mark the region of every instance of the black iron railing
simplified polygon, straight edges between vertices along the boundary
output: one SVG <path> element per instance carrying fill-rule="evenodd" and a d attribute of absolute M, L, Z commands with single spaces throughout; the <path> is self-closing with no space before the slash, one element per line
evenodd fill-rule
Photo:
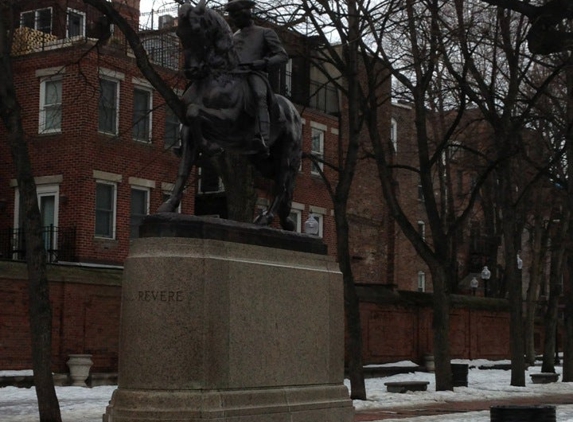
<path fill-rule="evenodd" d="M 77 261 L 76 246 L 76 228 L 72 227 L 64 228 L 51 225 L 43 228 L 42 234 L 47 261 L 52 263 L 62 261 L 74 262 Z M 0 254 L 2 259 L 6 259 L 26 261 L 26 252 L 25 231 L 21 228 L 9 228 L 0 231 Z"/>

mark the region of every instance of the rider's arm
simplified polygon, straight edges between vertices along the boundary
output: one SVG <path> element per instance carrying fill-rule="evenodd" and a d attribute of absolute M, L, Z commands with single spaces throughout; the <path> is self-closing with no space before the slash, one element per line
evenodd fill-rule
<path fill-rule="evenodd" d="M 288 55 L 283 46 L 277 34 L 271 29 L 265 28 L 264 35 L 264 40 L 266 45 L 266 49 L 268 52 L 264 59 L 267 63 L 267 69 L 286 63 L 288 60 Z"/>

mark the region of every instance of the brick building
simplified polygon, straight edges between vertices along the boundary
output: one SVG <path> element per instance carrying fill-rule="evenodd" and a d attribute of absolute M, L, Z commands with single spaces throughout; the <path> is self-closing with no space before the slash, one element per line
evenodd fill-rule
<path fill-rule="evenodd" d="M 77 262 L 121 265 L 127 254 L 130 239 L 137 235 L 137 224 L 142 216 L 157 209 L 171 188 L 179 160 L 170 148 L 176 143 L 178 124 L 165 102 L 141 75 L 120 34 L 114 33 L 105 44 L 94 48 L 97 40 L 90 36 L 100 17 L 81 2 L 66 2 L 45 7 L 30 3 L 36 9 L 20 11 L 22 25 L 36 25 L 19 27 L 22 36 L 16 42 L 14 64 L 18 94 L 23 110 L 24 125 L 34 168 L 41 210 L 47 230 L 47 248 L 52 262 Z M 326 102 L 319 110 L 308 103 L 311 89 L 309 76 L 299 77 L 294 73 L 308 71 L 308 64 L 300 65 L 301 56 L 293 58 L 282 72 L 285 85 L 291 86 L 294 77 L 299 85 L 306 84 L 304 91 L 300 86 L 291 94 L 304 108 L 304 151 L 317 153 L 330 160 L 337 150 L 332 147 L 338 142 L 338 117 L 326 112 Z M 311 212 L 319 220 L 320 234 L 333 252 L 335 239 L 330 201 L 317 172 L 305 160 L 299 173 L 293 208 L 299 228 Z M 172 31 L 147 31 L 143 33 L 144 42 L 162 77 L 181 93 L 186 82 L 178 70 L 178 43 L 174 44 Z M 0 197 L 5 211 L 0 218 L 2 229 L 14 229 L 15 237 L 4 235 L 2 253 L 6 258 L 23 253 L 17 230 L 21 227 L 14 170 L 6 160 L 1 176 Z M 181 206 L 182 213 L 194 214 L 196 201 L 204 203 L 204 197 L 221 195 L 221 188 L 208 172 L 198 170 L 192 176 Z M 137 0 L 127 8 L 123 2 L 117 7 L 137 23 L 132 14 L 139 8 Z M 79 28 L 72 34 L 71 23 L 74 16 L 80 16 Z M 224 214 L 223 210 L 214 211 L 212 206 L 203 212 L 210 214 Z M 55 24 L 67 20 L 67 33 Z M 7 145 L 2 144 L 1 155 L 8 157 Z M 33 12 L 36 20 L 26 23 L 27 16 Z M 261 190 L 261 204 L 270 194 Z M 48 28 L 42 19 L 48 20 L 51 15 L 53 24 Z M 330 170 L 325 168 L 327 176 L 332 177 Z"/>
<path fill-rule="evenodd" d="M 160 96 L 140 73 L 121 33 L 112 27 L 104 42 L 97 42 L 105 28 L 100 14 L 80 1 L 19 1 L 15 16 L 18 23 L 13 50 L 13 64 L 18 98 L 22 107 L 24 129 L 31 156 L 45 232 L 45 241 L 51 268 L 51 286 L 55 317 L 60 323 L 54 331 L 69 334 L 55 337 L 55 360 L 58 370 L 63 370 L 66 355 L 75 351 L 97 354 L 95 367 L 109 371 L 115 364 L 109 350 L 117 350 L 116 342 L 102 341 L 117 332 L 119 308 L 119 286 L 117 274 L 128 252 L 131 239 L 137 236 L 138 223 L 145 214 L 154 212 L 172 188 L 179 161 L 171 148 L 177 143 L 178 121 Z M 0 168 L 0 242 L 3 268 L 0 273 L 3 296 L 1 335 L 0 368 L 22 367 L 16 355 L 29 341 L 11 333 L 28 331 L 22 219 L 15 173 L 7 143 L 1 142 L 0 156 L 5 157 Z M 304 39 L 287 34 L 284 43 L 293 59 L 271 79 L 278 91 L 291 97 L 303 112 L 303 149 L 335 161 L 339 136 L 338 100 L 335 92 L 310 79 L 310 65 L 300 47 L 311 48 Z M 319 222 L 319 234 L 329 246 L 330 253 L 335 253 L 335 232 L 330 198 L 318 173 L 309 161 L 304 160 L 301 167 L 293 200 L 293 214 L 300 232 L 311 212 Z M 179 69 L 179 43 L 173 33 L 175 21 L 166 14 L 160 18 L 160 27 L 141 31 L 143 43 L 161 76 L 179 93 L 187 83 Z M 194 214 L 201 203 L 203 214 L 224 214 L 224 193 L 217 178 L 206 169 L 194 169 L 180 207 L 181 213 Z M 139 23 L 139 0 L 117 3 L 116 7 L 136 28 Z M 260 205 L 267 203 L 271 195 L 262 188 L 259 200 Z M 87 316 L 89 309 L 103 313 L 96 319 Z M 332 170 L 324 167 L 327 177 L 334 177 Z M 91 276 L 81 276 L 88 266 Z M 93 341 L 106 344 L 95 347 Z M 0 139 L 6 136 L 1 127 Z M 82 326 L 83 332 L 73 335 Z"/>
<path fill-rule="evenodd" d="M 142 216 L 155 211 L 173 187 L 179 159 L 172 151 L 177 142 L 178 121 L 152 86 L 142 76 L 120 31 L 107 30 L 102 16 L 79 0 L 18 1 L 13 62 L 18 97 L 22 107 L 25 132 L 30 151 L 45 231 L 45 242 L 50 264 L 49 275 L 54 316 L 54 371 L 64 372 L 68 353 L 92 353 L 96 373 L 116 370 L 121 280 L 121 267 Z M 358 168 L 348 212 L 351 226 L 351 245 L 356 282 L 363 285 L 390 285 L 395 290 L 431 291 L 428 270 L 384 209 L 374 161 L 362 160 Z M 0 144 L 0 238 L 0 369 L 22 369 L 31 367 L 29 355 L 22 357 L 22 350 L 30 350 L 28 330 L 26 270 L 17 184 L 6 141 Z M 335 164 L 344 141 L 343 101 L 310 65 L 309 52 L 316 47 L 312 39 L 281 30 L 281 38 L 292 59 L 270 78 L 275 90 L 291 98 L 303 115 L 303 150 Z M 336 254 L 333 208 L 330 197 L 313 163 L 304 159 L 296 183 L 292 210 L 299 232 L 311 213 L 319 220 L 319 232 L 332 256 Z M 160 16 L 160 28 L 148 28 L 141 32 L 143 44 L 163 79 L 180 93 L 187 83 L 180 70 L 179 42 L 173 33 L 174 19 L 168 14 Z M 224 214 L 225 194 L 218 178 L 206 168 L 194 170 L 180 208 L 182 214 Z M 395 160 L 405 164 L 413 160 L 412 111 L 405 105 L 388 103 L 382 110 L 382 127 L 395 149 Z M 403 309 L 392 301 L 392 319 L 376 307 L 365 321 L 368 342 L 379 344 L 381 328 L 401 315 Z M 400 184 L 401 193 L 421 231 L 425 224 L 416 181 L 409 175 Z M 371 354 L 370 362 L 404 358 L 417 359 L 427 348 L 427 339 L 414 346 L 405 343 L 410 329 L 404 331 L 402 349 Z M 117 9 L 137 28 L 140 20 L 138 0 L 116 2 Z M 258 204 L 265 205 L 271 196 L 261 188 Z M 335 171 L 324 165 L 325 176 L 335 182 Z M 427 314 L 420 326 L 429 328 Z M 7 137 L 0 126 L 0 139 Z"/>

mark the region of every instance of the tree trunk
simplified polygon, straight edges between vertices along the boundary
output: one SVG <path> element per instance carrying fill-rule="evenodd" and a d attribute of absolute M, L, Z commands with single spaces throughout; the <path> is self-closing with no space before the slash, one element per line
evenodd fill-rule
<path fill-rule="evenodd" d="M 551 255 L 550 288 L 549 299 L 547 303 L 547 307 L 544 319 L 544 329 L 545 327 L 544 339 L 543 360 L 541 372 L 548 372 L 555 373 L 555 348 L 558 311 L 559 291 L 559 281 L 557 273 L 558 270 L 556 260 L 558 260 L 559 251 L 553 250 Z"/>
<path fill-rule="evenodd" d="M 359 299 L 356 290 L 351 265 L 349 247 L 349 228 L 346 213 L 346 204 L 335 204 L 335 220 L 337 232 L 337 253 L 340 269 L 343 275 L 344 287 L 344 295 L 346 322 L 348 334 L 347 339 L 346 352 L 348 363 L 348 375 L 351 387 L 351 399 L 366 400 L 366 392 L 363 367 L 362 354 L 362 331 L 359 304 Z"/>
<path fill-rule="evenodd" d="M 22 126 L 21 109 L 16 96 L 11 63 L 9 34 L 12 27 L 10 20 L 13 12 L 9 2 L 1 1 L 0 6 L 0 76 L 0 116 L 6 128 L 12 159 L 15 165 L 22 210 L 26 245 L 26 254 L 29 284 L 29 310 L 34 380 L 41 422 L 60 422 L 61 418 L 58 401 L 54 388 L 51 367 L 51 349 L 52 320 L 48 281 L 46 273 L 46 259 L 42 234 L 41 218 L 37 200 L 36 188 L 27 145 Z"/>
<path fill-rule="evenodd" d="M 511 372 L 511 386 L 525 386 L 525 368 L 523 320 L 522 270 L 517 268 L 517 257 L 521 236 L 521 228 L 517 221 L 517 213 L 513 198 L 515 190 L 512 177 L 512 165 L 510 142 L 516 142 L 512 138 L 501 135 L 507 144 L 504 148 L 505 160 L 500 164 L 499 171 L 500 185 L 498 199 L 500 207 L 503 211 L 502 222 L 504 241 L 505 273 L 510 311 L 510 334 Z"/>
<path fill-rule="evenodd" d="M 448 278 L 444 268 L 439 267 L 432 270 L 433 292 L 433 321 L 432 325 L 433 333 L 433 349 L 435 364 L 436 391 L 440 391 L 453 390 L 453 382 L 451 368 L 451 360 L 449 344 L 449 327 L 450 305 L 450 297 L 448 293 Z"/>
<path fill-rule="evenodd" d="M 564 287 L 565 302 L 564 317 L 563 356 L 562 382 L 573 382 L 573 291 L 570 280 Z M 573 274 L 573 255 L 569 252 L 567 259 L 567 265 L 569 274 Z"/>
<path fill-rule="evenodd" d="M 526 363 L 529 365 L 534 365 L 536 357 L 534 338 L 535 330 L 535 317 L 538 304 L 539 293 L 539 289 L 543 272 L 542 272 L 545 254 L 545 238 L 544 234 L 546 231 L 543 224 L 542 213 L 537 213 L 535 219 L 533 233 L 533 240 L 531 248 L 533 254 L 530 271 L 530 280 L 527 293 L 524 330 L 525 340 Z"/>

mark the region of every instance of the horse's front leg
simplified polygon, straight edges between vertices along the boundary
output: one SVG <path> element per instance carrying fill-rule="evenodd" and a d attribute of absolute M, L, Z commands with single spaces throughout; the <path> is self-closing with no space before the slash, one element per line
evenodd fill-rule
<path fill-rule="evenodd" d="M 194 141 L 191 128 L 188 126 L 183 126 L 181 131 L 182 151 L 182 156 L 179 166 L 177 178 L 169 198 L 158 208 L 158 212 L 175 212 L 181 201 L 183 192 L 192 168 L 197 156 L 197 147 Z"/>

